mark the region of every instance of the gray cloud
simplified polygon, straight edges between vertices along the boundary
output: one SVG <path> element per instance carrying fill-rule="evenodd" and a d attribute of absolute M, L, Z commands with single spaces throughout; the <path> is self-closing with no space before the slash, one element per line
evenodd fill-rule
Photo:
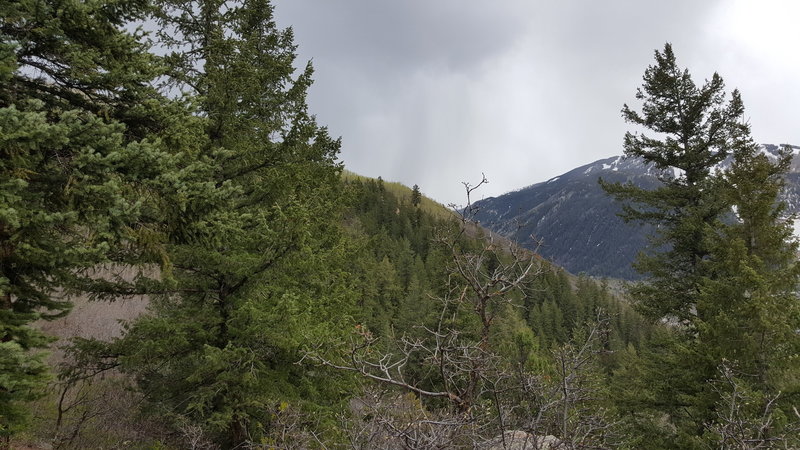
<path fill-rule="evenodd" d="M 623 103 L 630 102 L 655 49 L 672 41 L 681 64 L 690 68 L 698 82 L 718 70 L 732 87 L 739 86 L 749 107 L 757 139 L 770 142 L 791 140 L 795 130 L 777 131 L 792 124 L 786 101 L 800 101 L 800 92 L 788 76 L 766 71 L 774 56 L 765 60 L 757 45 L 749 48 L 735 21 L 743 18 L 726 11 L 740 11 L 742 2 L 648 1 L 631 0 L 538 2 L 518 0 L 483 2 L 460 0 L 341 0 L 335 1 L 281 0 L 275 1 L 277 24 L 294 28 L 301 60 L 314 59 L 316 82 L 310 93 L 311 110 L 333 133 L 343 137 L 342 157 L 347 167 L 361 174 L 420 185 L 424 193 L 442 202 L 463 202 L 461 180 L 476 180 L 484 171 L 491 182 L 481 195 L 496 195 L 550 178 L 578 165 L 621 152 L 622 135 L 627 128 L 618 114 Z"/>

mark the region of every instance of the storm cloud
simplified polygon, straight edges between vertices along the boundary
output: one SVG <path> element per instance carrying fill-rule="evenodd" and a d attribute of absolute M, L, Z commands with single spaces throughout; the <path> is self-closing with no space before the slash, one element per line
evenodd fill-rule
<path fill-rule="evenodd" d="M 441 202 L 464 203 L 462 181 L 477 181 L 484 172 L 490 182 L 478 196 L 493 196 L 551 178 L 584 163 L 622 153 L 622 136 L 629 127 L 619 116 L 622 103 L 635 104 L 634 94 L 655 51 L 670 41 L 680 62 L 700 82 L 718 71 L 729 87 L 741 89 L 756 140 L 770 143 L 800 143 L 800 135 L 793 109 L 800 101 L 798 36 L 792 29 L 800 15 L 800 9 L 791 2 L 705 1 L 508 1 L 483 2 L 464 0 L 275 0 L 276 20 L 280 27 L 292 26 L 299 46 L 298 66 L 313 59 L 316 79 L 309 98 L 311 112 L 343 142 L 341 157 L 348 169 L 364 175 L 419 185 L 425 194 Z"/>

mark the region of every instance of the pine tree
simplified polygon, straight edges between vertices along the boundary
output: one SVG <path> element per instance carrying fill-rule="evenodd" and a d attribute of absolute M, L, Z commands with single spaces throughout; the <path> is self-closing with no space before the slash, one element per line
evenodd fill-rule
<path fill-rule="evenodd" d="M 47 373 L 38 350 L 50 341 L 28 325 L 38 318 L 49 319 L 67 314 L 71 303 L 54 294 L 59 288 L 65 293 L 80 291 L 88 284 L 92 270 L 135 246 L 135 234 L 146 207 L 139 195 L 145 196 L 170 160 L 152 138 L 151 114 L 160 101 L 148 84 L 154 73 L 155 62 L 143 44 L 123 27 L 128 21 L 143 17 L 146 4 L 140 1 L 98 2 L 46 1 L 25 0 L 0 3 L 0 150 L 0 338 L 0 435 L 6 438 L 24 423 L 25 412 L 19 402 L 36 397 Z"/>
<path fill-rule="evenodd" d="M 790 148 L 783 148 L 775 162 L 766 156 L 752 140 L 747 135 L 733 150 L 733 162 L 724 175 L 725 191 L 729 203 L 734 207 L 735 216 L 710 240 L 713 252 L 708 264 L 712 275 L 704 283 L 699 297 L 698 308 L 705 320 L 699 327 L 698 344 L 718 370 L 730 379 L 736 378 L 738 382 L 705 386 L 714 400 L 719 395 L 730 400 L 739 394 L 724 392 L 727 388 L 746 389 L 764 403 L 745 410 L 761 415 L 767 409 L 774 417 L 785 417 L 799 429 L 800 422 L 791 409 L 800 398 L 800 372 L 798 364 L 800 360 L 800 303 L 797 296 L 797 287 L 800 281 L 800 267 L 797 263 L 797 242 L 792 236 L 791 223 L 786 219 L 785 205 L 777 200 L 784 184 L 783 179 L 793 156 Z M 776 420 L 773 425 L 757 432 L 764 437 L 778 437 L 789 425 Z M 766 420 L 760 416 L 749 419 Z"/>
<path fill-rule="evenodd" d="M 796 330 L 800 328 L 800 304 L 795 293 L 800 269 L 796 263 L 797 242 L 793 239 L 791 225 L 785 218 L 785 205 L 777 200 L 784 183 L 782 177 L 787 171 L 793 155 L 789 149 L 784 149 L 776 162 L 771 161 L 752 141 L 746 141 L 734 150 L 734 161 L 724 176 L 727 195 L 737 217 L 724 227 L 711 241 L 714 257 L 708 262 L 713 276 L 705 283 L 699 307 L 708 319 L 700 336 L 720 352 L 718 357 L 746 365 L 740 369 L 758 377 L 762 386 L 766 384 L 769 372 L 785 366 L 799 349 Z"/>
<path fill-rule="evenodd" d="M 722 79 L 716 74 L 700 88 L 694 84 L 687 70 L 678 70 L 670 45 L 666 45 L 663 52 L 656 52 L 656 65 L 649 67 L 636 98 L 643 101 L 642 114 L 624 106 L 623 116 L 630 122 L 659 134 L 661 140 L 627 132 L 625 139 L 626 155 L 639 157 L 663 171 L 661 188 L 649 191 L 630 185 L 602 185 L 611 194 L 625 202 L 625 219 L 654 223 L 658 231 L 647 254 L 641 255 L 636 268 L 650 277 L 631 291 L 639 307 L 653 319 L 670 318 L 679 320 L 678 334 L 661 349 L 644 355 L 643 364 L 655 367 L 646 372 L 647 382 L 653 389 L 646 404 L 668 414 L 677 431 L 676 441 L 683 447 L 703 446 L 702 434 L 718 416 L 715 412 L 725 395 L 708 382 L 716 377 L 720 368 L 741 370 L 750 388 L 762 394 L 758 397 L 774 399 L 778 391 L 789 397 L 784 405 L 790 405 L 797 393 L 798 318 L 796 249 L 778 197 L 791 155 L 785 150 L 775 163 L 769 160 L 752 140 L 749 126 L 743 119 L 744 108 L 738 91 L 734 91 L 727 102 Z M 723 171 L 716 166 L 727 158 L 731 168 Z M 786 408 L 777 415 L 790 417 Z M 773 424 L 777 430 L 785 424 Z M 769 436 L 774 430 L 762 430 Z"/>
<path fill-rule="evenodd" d="M 646 69 L 643 87 L 637 90 L 636 99 L 642 101 L 642 113 L 638 112 L 625 105 L 621 113 L 626 121 L 655 133 L 661 139 L 638 133 L 627 132 L 624 139 L 625 156 L 640 158 L 664 172 L 660 177 L 663 186 L 655 190 L 646 190 L 630 184 L 601 184 L 608 193 L 624 203 L 624 218 L 628 221 L 638 221 L 657 224 L 659 233 L 653 237 L 649 251 L 639 255 L 635 268 L 648 277 L 648 282 L 637 287 L 634 294 L 640 308 L 652 318 L 671 317 L 690 325 L 697 314 L 695 306 L 702 278 L 706 275 L 703 262 L 711 252 L 707 238 L 711 230 L 718 228 L 721 216 L 726 212 L 727 206 L 720 193 L 714 167 L 727 158 L 733 139 L 742 133 L 744 109 L 739 93 L 735 90 L 727 102 L 722 78 L 716 73 L 700 87 L 696 85 L 687 70 L 678 67 L 670 44 L 666 44 L 663 51 L 655 51 L 656 64 Z"/>
<path fill-rule="evenodd" d="M 417 206 L 420 204 L 422 197 L 420 190 L 418 185 L 415 184 L 412 189 L 411 202 L 413 206 Z"/>
<path fill-rule="evenodd" d="M 164 284 L 164 295 L 153 298 L 152 314 L 129 325 L 125 336 L 110 345 L 108 353 L 114 354 L 123 371 L 132 375 L 156 412 L 164 417 L 200 426 L 209 437 L 224 447 L 235 447 L 268 434 L 274 406 L 286 402 L 312 404 L 327 395 L 332 402 L 340 394 L 331 379 L 310 381 L 313 376 L 324 377 L 324 371 L 308 372 L 296 364 L 302 347 L 332 339 L 331 333 L 347 325 L 347 276 L 342 270 L 337 199 L 340 167 L 335 161 L 340 144 L 308 114 L 305 100 L 312 73 L 310 64 L 294 77 L 295 46 L 291 29 L 279 30 L 272 19 L 272 7 L 268 1 L 228 2 L 210 0 L 197 2 L 163 1 L 157 16 L 163 30 L 159 35 L 162 44 L 177 50 L 164 58 L 169 69 L 166 87 L 183 91 L 187 103 L 199 105 L 196 118 L 204 127 L 186 142 L 179 156 L 183 161 L 178 192 L 166 206 L 167 254 L 174 270 Z"/>

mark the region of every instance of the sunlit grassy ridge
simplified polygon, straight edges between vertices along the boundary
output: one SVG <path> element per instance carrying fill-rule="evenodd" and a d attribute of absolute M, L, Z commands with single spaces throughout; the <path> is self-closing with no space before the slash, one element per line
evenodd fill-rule
<path fill-rule="evenodd" d="M 427 197 L 423 194 L 419 207 L 425 212 L 439 219 L 447 219 L 455 217 L 455 213 L 450 208 Z M 395 182 L 383 180 L 384 188 L 400 199 L 405 199 L 410 202 L 411 201 L 412 189 L 398 182 Z M 364 181 L 370 180 L 377 181 L 375 178 L 368 177 L 360 175 L 345 169 L 342 173 L 342 179 L 345 181 L 351 181 L 355 180 Z"/>

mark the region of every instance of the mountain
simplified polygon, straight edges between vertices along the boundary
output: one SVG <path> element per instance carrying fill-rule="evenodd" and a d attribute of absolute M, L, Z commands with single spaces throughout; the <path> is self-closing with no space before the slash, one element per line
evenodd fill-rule
<path fill-rule="evenodd" d="M 631 266 L 638 251 L 644 248 L 652 227 L 633 223 L 627 224 L 616 215 L 622 210 L 620 205 L 604 193 L 598 183 L 598 177 L 610 182 L 631 182 L 645 189 L 654 189 L 660 185 L 659 176 L 679 176 L 678 169 L 659 170 L 640 159 L 617 156 L 599 160 L 572 170 L 556 177 L 498 197 L 487 198 L 474 203 L 476 210 L 475 218 L 486 228 L 517 241 L 528 248 L 535 249 L 544 257 L 576 274 L 583 273 L 588 275 L 633 280 L 639 276 Z M 787 204 L 789 213 L 800 213 L 800 147 L 794 147 L 795 153 L 783 197 Z M 771 158 L 777 158 L 778 145 L 764 144 L 761 151 Z M 730 161 L 723 161 L 719 166 L 726 167 Z"/>

